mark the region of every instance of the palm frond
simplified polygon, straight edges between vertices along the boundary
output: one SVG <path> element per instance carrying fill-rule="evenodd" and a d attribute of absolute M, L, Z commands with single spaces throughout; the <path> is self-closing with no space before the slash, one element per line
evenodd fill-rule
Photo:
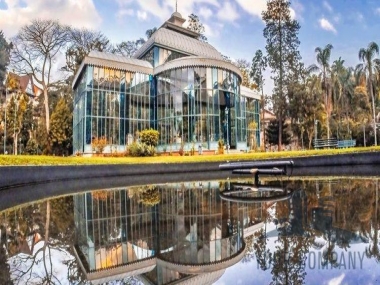
<path fill-rule="evenodd" d="M 320 71 L 320 69 L 317 65 L 313 64 L 311 65 L 310 66 L 306 68 L 306 71 L 309 73 L 315 73 Z"/>
<path fill-rule="evenodd" d="M 365 48 L 361 48 L 359 51 L 358 55 L 359 59 L 359 60 L 364 62 L 365 61 L 367 52 Z"/>

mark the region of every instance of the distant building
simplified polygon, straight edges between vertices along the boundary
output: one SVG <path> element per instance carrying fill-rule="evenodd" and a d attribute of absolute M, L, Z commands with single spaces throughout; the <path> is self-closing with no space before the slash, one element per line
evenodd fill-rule
<path fill-rule="evenodd" d="M 224 60 L 220 53 L 210 44 L 198 40 L 199 34 L 181 26 L 186 20 L 176 11 L 149 39 L 136 53 L 133 59 L 100 52 L 92 52 L 84 59 L 75 75 L 73 83 L 74 95 L 74 105 L 73 142 L 74 152 L 92 153 L 91 143 L 94 138 L 106 137 L 108 144 L 105 153 L 114 149 L 124 151 L 128 145 L 136 139 L 137 132 L 149 128 L 158 130 L 160 134 L 158 150 L 168 149 L 177 150 L 183 145 L 186 150 L 201 145 L 206 149 L 216 150 L 220 139 L 229 144 L 233 149 L 246 150 L 249 146 L 249 136 L 256 135 L 256 141 L 260 144 L 260 118 L 259 93 L 241 87 L 241 72 L 236 66 Z M 256 126 L 251 130 L 249 126 Z"/>
<path fill-rule="evenodd" d="M 37 98 L 43 93 L 42 89 L 38 87 L 35 83 L 31 74 L 23 75 L 18 75 L 14 73 L 10 72 L 9 72 L 7 76 L 7 81 L 11 86 L 8 87 L 7 101 L 10 97 L 18 92 L 25 93 L 33 102 L 35 105 L 37 102 Z"/>

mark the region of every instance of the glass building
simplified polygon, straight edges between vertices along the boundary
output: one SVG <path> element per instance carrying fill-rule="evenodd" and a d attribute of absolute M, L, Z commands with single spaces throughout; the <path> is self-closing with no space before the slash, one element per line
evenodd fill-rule
<path fill-rule="evenodd" d="M 181 26 L 186 20 L 176 11 L 151 37 L 136 53 L 133 59 L 100 52 L 91 52 L 83 61 L 75 76 L 73 83 L 74 95 L 74 133 L 73 137 L 74 152 L 92 153 L 91 141 L 96 138 L 106 138 L 107 142 L 106 152 L 124 152 L 128 145 L 137 139 L 139 131 L 151 128 L 160 132 L 159 151 L 167 149 L 178 150 L 182 145 L 186 151 L 201 144 L 204 149 L 217 150 L 219 140 L 223 140 L 225 145 L 229 144 L 232 149 L 245 150 L 260 142 L 259 103 L 260 96 L 255 92 L 241 86 L 241 72 L 236 66 L 224 60 L 219 52 L 209 44 L 198 40 L 200 35 Z"/>
<path fill-rule="evenodd" d="M 220 190 L 227 189 L 227 185 L 217 181 L 208 181 L 206 182 L 192 182 L 99 190 L 74 195 L 74 219 L 77 232 L 74 250 L 78 263 L 86 278 L 93 284 L 97 284 L 130 276 L 137 276 L 147 284 L 182 284 L 180 280 L 192 279 L 192 282 L 183 284 L 211 284 L 223 274 L 225 269 L 240 261 L 244 256 L 246 248 L 243 238 L 253 233 L 252 229 L 262 228 L 262 223 L 253 223 L 254 219 L 261 219 L 261 204 L 241 204 L 224 201 L 220 198 Z"/>

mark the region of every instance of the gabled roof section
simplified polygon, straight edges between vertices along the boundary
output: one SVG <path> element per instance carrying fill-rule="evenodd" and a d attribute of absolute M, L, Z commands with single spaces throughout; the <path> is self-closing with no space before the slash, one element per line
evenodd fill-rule
<path fill-rule="evenodd" d="M 173 60 L 166 63 L 155 68 L 154 75 L 160 74 L 162 72 L 168 70 L 186 67 L 192 66 L 191 67 L 201 66 L 206 67 L 215 67 L 220 68 L 231 71 L 238 75 L 240 79 L 242 78 L 240 69 L 235 65 L 222 59 L 216 59 L 207 57 L 195 56 L 187 56 L 189 57 L 184 57 Z"/>
<path fill-rule="evenodd" d="M 124 70 L 133 72 L 137 72 L 147 74 L 153 74 L 153 67 L 150 63 L 146 61 L 133 58 L 128 58 L 108 53 L 96 51 L 91 51 L 85 58 L 82 62 L 75 75 L 72 85 L 74 87 L 84 67 L 87 65 L 109 68 L 119 70 Z"/>
<path fill-rule="evenodd" d="M 186 54 L 199 56 L 222 60 L 221 54 L 212 46 L 208 43 L 204 42 L 190 36 L 185 35 L 177 31 L 171 30 L 162 26 L 160 29 L 156 31 L 146 43 L 138 50 L 134 56 L 134 58 L 140 58 L 146 53 L 154 46 L 160 46 L 172 50 L 181 52 Z"/>

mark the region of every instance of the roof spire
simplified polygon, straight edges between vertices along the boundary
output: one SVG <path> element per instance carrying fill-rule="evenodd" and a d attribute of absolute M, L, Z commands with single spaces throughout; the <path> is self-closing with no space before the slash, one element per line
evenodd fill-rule
<path fill-rule="evenodd" d="M 177 12 L 177 2 L 179 1 L 176 0 L 176 4 L 175 9 L 176 7 L 175 12 Z"/>

